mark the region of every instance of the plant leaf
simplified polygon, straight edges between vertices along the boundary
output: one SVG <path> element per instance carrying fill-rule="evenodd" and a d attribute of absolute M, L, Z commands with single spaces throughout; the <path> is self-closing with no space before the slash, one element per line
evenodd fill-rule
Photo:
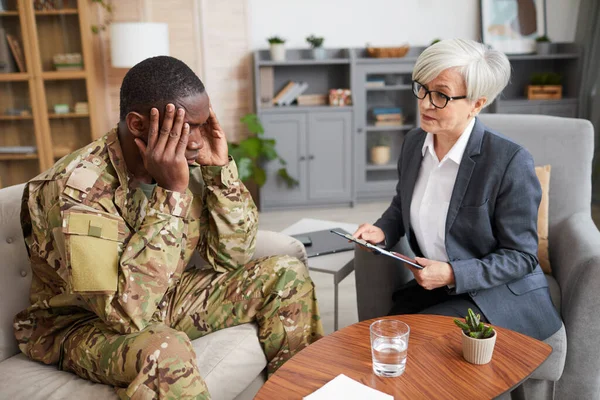
<path fill-rule="evenodd" d="M 245 139 L 238 144 L 244 153 L 244 155 L 254 160 L 258 158 L 261 153 L 262 144 L 260 138 L 256 137 L 250 137 Z"/>
<path fill-rule="evenodd" d="M 277 173 L 277 175 L 283 179 L 286 183 L 288 186 L 288 188 L 292 188 L 297 185 L 298 185 L 298 181 L 289 175 L 286 168 L 280 168 Z"/>
<path fill-rule="evenodd" d="M 253 175 L 252 177 L 254 181 L 259 187 L 263 186 L 266 180 L 266 173 L 264 169 L 257 165 L 254 165 L 253 171 Z"/>
<path fill-rule="evenodd" d="M 250 134 L 255 135 L 260 135 L 264 134 L 264 129 L 260 121 L 260 120 L 256 114 L 246 114 L 239 120 L 244 123 Z"/>
<path fill-rule="evenodd" d="M 469 331 L 469 326 L 465 323 L 457 319 L 454 319 L 454 323 L 460 328 L 464 331 Z"/>
<path fill-rule="evenodd" d="M 266 159 L 270 161 L 275 159 L 279 157 L 275 149 L 275 147 L 276 143 L 274 139 L 262 139 L 262 148 L 261 155 L 265 157 Z"/>
<path fill-rule="evenodd" d="M 252 160 L 246 157 L 241 157 L 240 159 L 236 161 L 238 172 L 239 179 L 243 182 L 244 182 L 251 178 L 252 176 Z"/>

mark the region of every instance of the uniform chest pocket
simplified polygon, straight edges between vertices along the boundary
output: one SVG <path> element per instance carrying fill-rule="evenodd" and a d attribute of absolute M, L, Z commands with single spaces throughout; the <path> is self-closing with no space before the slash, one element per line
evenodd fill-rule
<path fill-rule="evenodd" d="M 113 293 L 117 291 L 118 279 L 118 267 L 121 249 L 118 227 L 119 223 L 117 218 L 100 213 L 95 214 L 73 210 L 65 212 L 63 231 L 65 235 L 65 245 L 66 255 L 70 268 L 71 286 L 73 292 L 90 292 Z"/>

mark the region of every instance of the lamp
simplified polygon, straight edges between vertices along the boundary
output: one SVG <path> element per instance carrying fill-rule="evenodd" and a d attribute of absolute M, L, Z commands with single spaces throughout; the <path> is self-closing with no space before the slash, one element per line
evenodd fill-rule
<path fill-rule="evenodd" d="M 168 25 L 164 23 L 132 22 L 134 23 L 111 23 L 111 52 L 112 66 L 118 68 L 130 68 L 147 58 L 162 55 L 169 55 L 169 44 Z"/>

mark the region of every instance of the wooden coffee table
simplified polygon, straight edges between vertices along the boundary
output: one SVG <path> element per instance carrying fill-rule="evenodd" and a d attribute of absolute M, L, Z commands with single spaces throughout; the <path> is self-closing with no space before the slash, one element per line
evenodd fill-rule
<path fill-rule="evenodd" d="M 475 398 L 488 399 L 496 397 L 514 388 L 528 377 L 552 352 L 552 347 L 540 341 L 510 330 L 496 327 L 498 335 L 492 361 L 485 365 L 473 365 L 463 360 L 460 329 L 455 326 L 451 317 L 428 315 L 404 315 L 383 318 L 400 320 L 410 325 L 410 333 L 407 364 L 404 374 L 395 378 L 380 378 L 372 372 L 369 326 L 374 320 L 363 321 L 344 328 L 322 339 L 303 350 L 281 367 L 265 384 L 258 393 L 254 400 L 291 399 L 300 399 L 318 389 L 338 375 L 343 374 L 368 386 L 402 399 L 468 399 Z"/>

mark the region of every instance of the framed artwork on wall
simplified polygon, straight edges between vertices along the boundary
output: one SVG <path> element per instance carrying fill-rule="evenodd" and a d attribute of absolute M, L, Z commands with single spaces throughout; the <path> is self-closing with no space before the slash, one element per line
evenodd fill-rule
<path fill-rule="evenodd" d="M 546 35 L 546 13 L 545 0 L 480 0 L 481 12 L 481 19 L 482 41 L 500 51 L 510 54 L 534 53 L 535 49 L 535 39 L 539 36 Z"/>

